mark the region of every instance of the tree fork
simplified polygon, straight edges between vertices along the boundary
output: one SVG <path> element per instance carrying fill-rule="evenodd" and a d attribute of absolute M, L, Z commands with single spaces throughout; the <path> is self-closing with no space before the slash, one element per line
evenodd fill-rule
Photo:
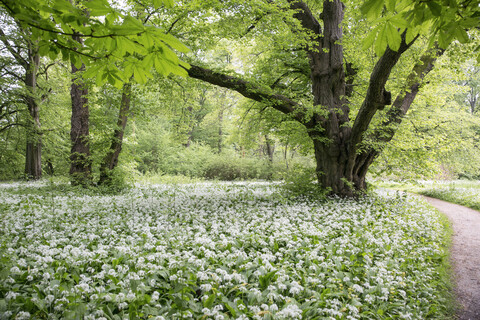
<path fill-rule="evenodd" d="M 109 185 L 112 181 L 112 172 L 117 166 L 120 153 L 122 149 L 123 139 L 124 134 L 128 118 L 128 114 L 130 110 L 132 89 L 131 83 L 124 83 L 122 90 L 122 96 L 119 111 L 117 122 L 117 126 L 113 134 L 110 147 L 100 166 L 100 174 L 99 185 Z"/>

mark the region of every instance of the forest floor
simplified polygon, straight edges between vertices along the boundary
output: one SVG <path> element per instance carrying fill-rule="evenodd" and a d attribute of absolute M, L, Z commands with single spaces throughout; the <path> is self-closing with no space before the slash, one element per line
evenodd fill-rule
<path fill-rule="evenodd" d="M 451 253 L 451 261 L 453 268 L 455 280 L 455 291 L 458 303 L 460 308 L 457 319 L 462 320 L 480 320 L 480 212 L 469 208 L 429 197 L 425 197 L 427 201 L 441 212 L 446 215 L 451 222 L 453 230 Z"/>

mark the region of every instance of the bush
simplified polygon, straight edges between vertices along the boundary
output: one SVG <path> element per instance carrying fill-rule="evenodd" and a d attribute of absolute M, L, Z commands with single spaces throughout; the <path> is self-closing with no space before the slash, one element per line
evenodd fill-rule
<path fill-rule="evenodd" d="M 265 159 L 253 158 L 242 158 L 227 154 L 221 154 L 213 157 L 211 159 L 208 163 L 205 172 L 204 177 L 208 179 L 213 179 L 230 181 L 237 180 L 250 180 L 254 179 L 269 180 L 277 179 L 280 177 L 279 172 L 281 172 L 283 168 L 283 164 L 273 163 Z"/>
<path fill-rule="evenodd" d="M 284 183 L 282 188 L 286 197 L 289 198 L 305 198 L 317 200 L 324 200 L 331 190 L 325 189 L 318 185 L 315 168 L 311 167 L 307 167 L 300 165 L 294 165 L 292 168 L 284 173 Z"/>

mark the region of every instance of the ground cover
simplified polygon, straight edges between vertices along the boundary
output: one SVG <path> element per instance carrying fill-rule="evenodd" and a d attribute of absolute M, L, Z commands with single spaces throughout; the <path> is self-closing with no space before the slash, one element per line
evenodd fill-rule
<path fill-rule="evenodd" d="M 418 192 L 421 194 L 457 204 L 463 205 L 476 210 L 480 210 L 480 181 L 449 181 L 447 182 L 432 182 L 424 184 L 423 188 Z"/>
<path fill-rule="evenodd" d="M 287 200 L 277 191 L 278 185 L 269 183 L 200 183 L 185 185 L 138 186 L 119 195 L 97 195 L 89 190 L 84 192 L 61 186 L 9 184 L 0 185 L 0 316 L 6 319 L 274 319 L 440 319 L 447 311 L 445 260 L 446 229 L 443 219 L 430 207 L 416 198 L 399 193 L 383 193 L 357 200 L 335 199 L 319 202 L 299 199 Z"/>

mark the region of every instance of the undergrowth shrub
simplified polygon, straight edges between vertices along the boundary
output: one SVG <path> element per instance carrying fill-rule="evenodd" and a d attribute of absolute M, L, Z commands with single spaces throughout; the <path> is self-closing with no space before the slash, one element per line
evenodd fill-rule
<path fill-rule="evenodd" d="M 283 177 L 284 182 L 282 187 L 284 195 L 288 198 L 305 198 L 319 200 L 324 200 L 331 190 L 323 188 L 318 184 L 315 169 L 316 168 L 299 165 L 293 165 L 288 171 L 284 172 Z"/>
<path fill-rule="evenodd" d="M 256 179 L 267 180 L 278 179 L 281 168 L 281 165 L 272 163 L 267 160 L 255 158 L 243 158 L 224 154 L 220 154 L 211 158 L 206 167 L 204 175 L 205 179 L 213 179 L 230 181 L 237 180 L 249 180 Z"/>

